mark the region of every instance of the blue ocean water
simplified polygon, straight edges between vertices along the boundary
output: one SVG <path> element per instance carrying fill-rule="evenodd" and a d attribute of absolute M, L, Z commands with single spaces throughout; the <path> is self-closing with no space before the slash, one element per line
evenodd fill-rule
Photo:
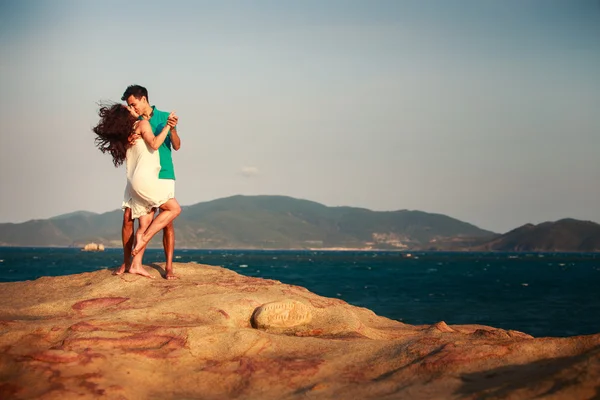
<path fill-rule="evenodd" d="M 546 336 L 559 337 L 600 333 L 600 253 L 458 253 L 424 252 L 412 253 L 410 257 L 398 252 L 306 251 L 216 250 L 181 250 L 175 252 L 176 262 L 194 262 L 225 267 L 247 276 L 267 278 L 304 287 L 322 296 L 340 298 L 354 305 L 368 308 L 380 315 L 414 325 L 431 324 L 442 320 L 449 324 L 480 324 L 525 332 L 537 337 Z M 96 253 L 64 248 L 0 248 L 0 282 L 31 280 L 40 277 L 72 274 L 119 266 L 122 258 L 122 250 L 112 249 Z M 164 261 L 162 250 L 148 249 L 144 259 L 145 264 Z"/>

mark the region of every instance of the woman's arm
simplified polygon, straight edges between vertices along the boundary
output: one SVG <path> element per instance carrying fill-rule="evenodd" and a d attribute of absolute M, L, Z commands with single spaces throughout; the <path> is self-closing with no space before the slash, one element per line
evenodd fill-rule
<path fill-rule="evenodd" d="M 170 125 L 166 124 L 159 135 L 155 136 L 151 128 L 150 123 L 146 120 L 141 120 L 138 125 L 138 129 L 140 130 L 140 134 L 144 140 L 152 149 L 157 150 L 162 144 L 166 138 L 170 129 Z"/>

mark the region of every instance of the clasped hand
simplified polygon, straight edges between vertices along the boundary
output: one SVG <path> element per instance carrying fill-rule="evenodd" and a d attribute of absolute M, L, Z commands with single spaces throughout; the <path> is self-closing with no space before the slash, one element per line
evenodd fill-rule
<path fill-rule="evenodd" d="M 178 121 L 178 117 L 175 113 L 175 111 L 172 111 L 169 115 L 167 122 L 168 125 L 172 128 L 173 128 L 177 125 Z"/>

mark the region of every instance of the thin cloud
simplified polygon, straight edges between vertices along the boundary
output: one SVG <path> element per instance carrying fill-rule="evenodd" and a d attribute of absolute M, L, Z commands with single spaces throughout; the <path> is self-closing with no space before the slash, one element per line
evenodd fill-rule
<path fill-rule="evenodd" d="M 243 176 L 248 178 L 253 177 L 259 175 L 259 170 L 257 167 L 251 166 L 243 166 L 240 171 L 240 174 Z"/>

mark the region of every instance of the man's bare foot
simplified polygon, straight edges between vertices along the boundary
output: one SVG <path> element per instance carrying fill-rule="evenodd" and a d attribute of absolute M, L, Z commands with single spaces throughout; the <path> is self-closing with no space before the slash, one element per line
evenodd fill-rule
<path fill-rule="evenodd" d="M 136 274 L 153 279 L 154 277 L 147 272 L 141 265 L 132 265 L 130 269 L 129 268 L 129 273 Z"/>
<path fill-rule="evenodd" d="M 175 274 L 173 272 L 173 268 L 172 264 L 169 264 L 169 262 L 165 269 L 165 279 L 168 280 L 172 280 L 179 279 L 179 277 L 175 276 Z"/>
<path fill-rule="evenodd" d="M 171 272 L 169 274 L 169 272 L 165 275 L 165 279 L 168 280 L 174 280 L 179 279 L 179 277 L 175 275 Z"/>
<path fill-rule="evenodd" d="M 113 271 L 113 275 L 121 275 L 125 272 L 126 268 L 126 264 L 124 262 L 121 266 Z"/>

